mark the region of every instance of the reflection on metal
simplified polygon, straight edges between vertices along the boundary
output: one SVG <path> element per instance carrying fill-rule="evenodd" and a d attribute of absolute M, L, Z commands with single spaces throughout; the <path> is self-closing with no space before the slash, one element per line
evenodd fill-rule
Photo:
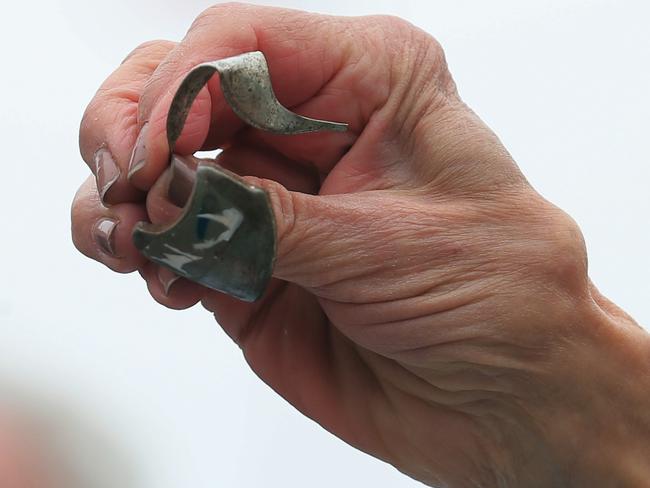
<path fill-rule="evenodd" d="M 179 137 L 193 101 L 215 72 L 220 75 L 221 87 L 225 100 L 241 119 L 252 126 L 266 131 L 288 135 L 320 131 L 347 131 L 347 124 L 307 118 L 293 113 L 280 104 L 273 91 L 267 64 L 263 54 L 258 51 L 199 65 L 192 69 L 183 81 L 172 102 L 167 121 L 167 133 L 171 150 Z"/>
<path fill-rule="evenodd" d="M 211 161 L 202 161 L 197 168 L 193 190 L 179 218 L 168 225 L 158 226 L 142 222 L 134 228 L 133 239 L 136 247 L 149 259 L 192 281 L 246 301 L 254 301 L 261 297 L 271 277 L 276 253 L 275 221 L 268 196 L 264 190 L 247 184 L 239 177 L 221 168 Z M 253 52 L 200 65 L 191 70 L 180 86 L 171 104 L 167 122 L 167 135 L 171 154 L 181 133 L 193 101 L 214 73 L 219 73 L 224 98 L 238 116 L 252 126 L 267 131 L 288 135 L 319 131 L 346 131 L 347 124 L 312 119 L 295 114 L 281 105 L 274 94 L 265 57 L 261 52 Z M 176 157 L 172 155 L 172 164 L 179 164 Z"/>
<path fill-rule="evenodd" d="M 136 247 L 152 261 L 173 271 L 179 275 L 210 288 L 224 292 L 246 301 L 254 301 L 261 296 L 271 276 L 275 254 L 275 223 L 266 193 L 262 190 L 247 184 L 241 179 L 225 171 L 208 161 L 202 161 L 197 168 L 193 189 L 180 217 L 174 222 L 161 226 L 140 222 L 135 227 L 133 237 Z M 183 165 L 175 156 L 172 165 Z"/>

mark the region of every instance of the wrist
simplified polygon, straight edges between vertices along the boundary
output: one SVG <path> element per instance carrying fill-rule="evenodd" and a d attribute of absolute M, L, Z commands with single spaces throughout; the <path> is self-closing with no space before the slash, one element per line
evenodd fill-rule
<path fill-rule="evenodd" d="M 574 316 L 576 336 L 568 339 L 560 354 L 551 362 L 550 375 L 556 379 L 551 388 L 546 390 L 548 396 L 540 407 L 539 416 L 550 445 L 554 448 L 572 486 L 642 486 L 650 480 L 650 336 L 622 311 L 595 292 L 584 304 L 576 308 Z"/>

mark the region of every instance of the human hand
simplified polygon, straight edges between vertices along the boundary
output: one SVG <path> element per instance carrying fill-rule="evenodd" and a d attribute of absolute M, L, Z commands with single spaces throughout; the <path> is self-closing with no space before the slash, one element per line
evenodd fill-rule
<path fill-rule="evenodd" d="M 641 389 L 620 380 L 623 376 L 647 374 L 648 339 L 630 318 L 600 296 L 588 279 L 585 246 L 576 223 L 532 190 L 496 136 L 461 102 L 437 41 L 402 20 L 386 17 L 340 18 L 245 5 L 219 5 L 201 14 L 180 44 L 158 41 L 139 47 L 104 84 L 84 114 L 80 136 L 81 155 L 95 173 L 79 190 L 73 206 L 73 238 L 79 250 L 119 272 L 139 270 L 155 300 L 175 309 L 201 302 L 240 346 L 254 371 L 294 406 L 344 440 L 428 484 L 443 486 L 557 486 L 640 481 L 647 415 L 629 411 L 629 404 L 648 405 Z M 175 151 L 186 156 L 200 149 L 225 148 L 216 162 L 266 189 L 277 220 L 278 253 L 274 278 L 262 300 L 250 305 L 178 278 L 147 261 L 136 251 L 129 236 L 136 221 L 167 222 L 180 212 L 167 191 L 188 186 L 182 174 L 170 172 L 165 126 L 167 110 L 182 76 L 196 64 L 254 50 L 264 51 L 279 100 L 299 114 L 350 123 L 350 132 L 283 137 L 245 127 L 223 101 L 216 76 L 198 96 Z"/>

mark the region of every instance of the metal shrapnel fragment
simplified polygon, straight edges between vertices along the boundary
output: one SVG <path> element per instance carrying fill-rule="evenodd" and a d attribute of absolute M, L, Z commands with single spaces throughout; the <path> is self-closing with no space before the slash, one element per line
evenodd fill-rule
<path fill-rule="evenodd" d="M 210 162 L 203 161 L 198 165 L 193 189 L 180 217 L 169 225 L 159 226 L 142 222 L 136 225 L 133 235 L 134 244 L 150 260 L 173 271 L 177 274 L 212 289 L 221 291 L 246 301 L 254 301 L 261 296 L 271 276 L 275 254 L 275 223 L 266 193 L 262 190 L 247 184 L 239 178 L 226 172 Z"/>
<path fill-rule="evenodd" d="M 174 144 L 180 135 L 192 103 L 198 94 L 215 72 L 220 75 L 221 87 L 225 100 L 233 110 L 243 121 L 256 128 L 275 133 L 289 135 L 321 131 L 347 131 L 347 124 L 313 119 L 293 113 L 280 104 L 273 91 L 267 64 L 263 53 L 256 51 L 216 61 L 200 64 L 191 70 L 181 84 L 171 104 L 167 122 L 167 133 L 172 153 Z"/>
<path fill-rule="evenodd" d="M 149 259 L 192 281 L 246 301 L 254 301 L 261 297 L 271 277 L 276 253 L 275 221 L 268 196 L 264 190 L 245 183 L 242 179 L 211 162 L 204 161 L 199 164 L 193 189 L 180 217 L 176 221 L 164 226 L 156 226 L 142 222 L 135 226 L 133 237 L 136 247 Z M 289 135 L 320 131 L 346 131 L 347 124 L 312 119 L 295 114 L 281 105 L 274 94 L 265 57 L 261 52 L 253 52 L 200 65 L 191 70 L 180 86 L 171 104 L 167 122 L 167 136 L 171 154 L 181 133 L 193 101 L 214 73 L 219 73 L 224 98 L 238 116 L 252 126 L 266 131 Z"/>

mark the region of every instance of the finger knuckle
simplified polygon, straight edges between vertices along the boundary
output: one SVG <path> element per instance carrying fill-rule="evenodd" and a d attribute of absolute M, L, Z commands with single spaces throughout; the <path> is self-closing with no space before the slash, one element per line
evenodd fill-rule
<path fill-rule="evenodd" d="M 100 89 L 97 92 L 86 108 L 82 117 L 79 130 L 80 140 L 85 141 L 91 139 L 99 122 L 99 115 L 105 108 L 109 100 L 107 91 Z"/>
<path fill-rule="evenodd" d="M 200 29 L 206 25 L 210 25 L 216 20 L 226 18 L 231 18 L 240 13 L 249 10 L 252 6 L 238 2 L 227 2 L 210 6 L 199 14 L 191 25 L 190 30 L 191 31 Z"/>
<path fill-rule="evenodd" d="M 588 292 L 588 269 L 586 245 L 581 231 L 577 223 L 565 212 L 548 202 L 538 197 L 533 197 L 533 205 L 528 205 L 524 215 L 528 223 L 525 240 L 527 244 L 526 263 L 522 269 L 528 277 L 535 277 L 536 282 L 547 288 L 560 291 L 566 296 L 575 297 L 580 297 Z"/>
<path fill-rule="evenodd" d="M 447 65 L 445 54 L 441 45 L 433 36 L 400 17 L 390 16 L 371 17 L 371 28 L 365 30 L 370 33 L 369 43 L 380 48 L 385 56 L 390 89 L 390 97 L 400 102 L 395 103 L 394 128 L 402 139 L 416 146 L 420 138 L 428 136 L 427 121 L 443 107 L 455 100 L 455 86 Z"/>
<path fill-rule="evenodd" d="M 87 235 L 90 231 L 87 225 L 87 220 L 86 216 L 89 203 L 85 199 L 84 185 L 76 193 L 71 206 L 71 234 L 73 243 L 76 249 L 86 255 L 88 255 L 87 243 L 88 241 Z"/>
<path fill-rule="evenodd" d="M 175 73 L 178 67 L 175 59 L 171 62 L 165 62 L 159 65 L 156 69 L 145 81 L 142 88 L 139 101 L 143 107 L 150 107 L 152 101 L 157 99 L 161 95 L 162 85 L 168 81 Z"/>
<path fill-rule="evenodd" d="M 553 213 L 548 229 L 550 242 L 548 248 L 548 273 L 558 282 L 576 293 L 584 289 L 587 282 L 587 256 L 586 247 L 583 235 L 577 223 L 565 212 L 556 208 Z"/>
<path fill-rule="evenodd" d="M 121 64 L 124 64 L 136 58 L 145 57 L 149 57 L 153 55 L 158 55 L 162 52 L 167 52 L 175 46 L 174 42 L 166 40 L 151 40 L 142 43 L 130 52 L 123 60 Z"/>
<path fill-rule="evenodd" d="M 400 52 L 419 50 L 428 52 L 432 57 L 439 58 L 444 58 L 444 51 L 441 45 L 433 36 L 401 17 L 390 15 L 371 16 L 372 21 L 376 24 L 378 28 L 377 32 L 381 38 L 397 48 L 401 48 Z"/>
<path fill-rule="evenodd" d="M 92 115 L 92 109 L 90 105 L 85 111 L 82 117 L 79 130 L 79 146 L 81 154 L 84 160 L 87 160 L 88 155 L 86 155 L 84 150 L 89 144 L 92 138 L 92 135 L 94 131 L 93 128 L 95 125 L 95 121 Z"/>
<path fill-rule="evenodd" d="M 84 112 L 79 127 L 79 146 L 82 158 L 93 168 L 94 162 L 94 152 L 106 142 L 106 135 L 110 128 L 119 129 L 119 133 L 126 133 L 127 129 L 132 126 L 137 117 L 137 106 L 139 95 L 134 89 L 127 87 L 119 87 L 99 90 Z"/>
<path fill-rule="evenodd" d="M 71 229 L 71 235 L 73 244 L 78 251 L 85 254 L 85 247 L 81 238 L 81 230 L 77 224 L 78 224 L 75 218 L 75 210 L 73 206 L 73 215 Z"/>
<path fill-rule="evenodd" d="M 452 94 L 456 90 L 449 73 L 443 48 L 433 36 L 400 17 L 392 16 L 374 16 L 368 18 L 369 25 L 360 26 L 369 48 L 376 49 L 379 45 L 380 52 L 385 56 L 387 69 L 390 74 L 391 88 L 395 96 L 403 97 L 404 107 L 428 107 L 428 101 Z"/>
<path fill-rule="evenodd" d="M 400 36 L 405 35 L 409 35 L 413 31 L 418 30 L 413 24 L 406 20 L 401 17 L 393 15 L 381 15 L 375 17 L 380 25 L 387 31 Z"/>
<path fill-rule="evenodd" d="M 424 75 L 421 79 L 435 80 L 437 86 L 442 87 L 440 81 L 447 81 L 448 70 L 445 53 L 442 46 L 434 36 L 407 22 L 400 19 L 400 23 L 394 24 L 394 29 L 398 34 L 402 48 L 399 52 L 411 73 Z"/>

